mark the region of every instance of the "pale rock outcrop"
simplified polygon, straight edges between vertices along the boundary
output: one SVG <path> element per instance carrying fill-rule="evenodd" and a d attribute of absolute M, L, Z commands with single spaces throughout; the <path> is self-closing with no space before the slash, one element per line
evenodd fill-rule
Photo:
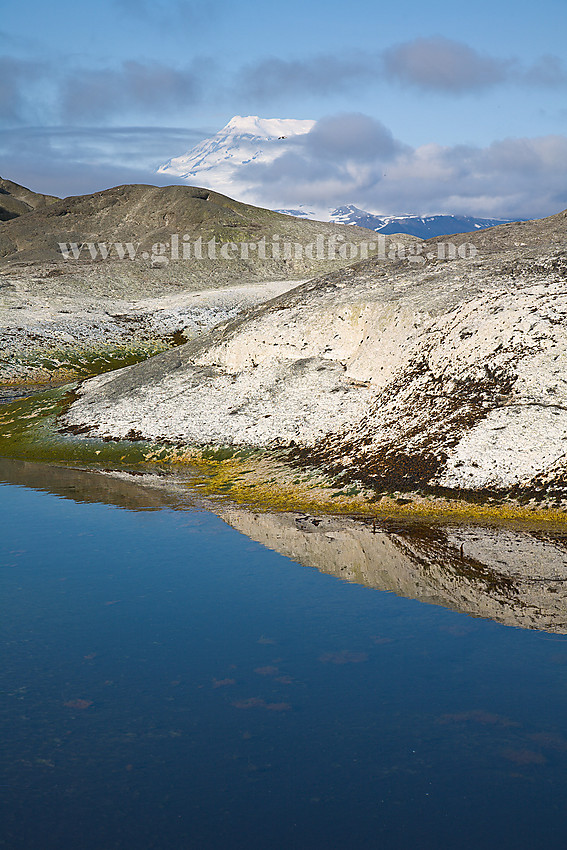
<path fill-rule="evenodd" d="M 419 490 L 443 492 L 490 491 L 522 498 L 561 498 L 567 491 L 567 261 L 564 250 L 565 213 L 541 221 L 500 227 L 466 236 L 478 249 L 477 256 L 447 261 L 430 256 L 420 265 L 414 258 L 393 260 L 376 258 L 310 282 L 248 312 L 180 348 L 124 370 L 94 378 L 83 385 L 63 424 L 87 427 L 90 434 L 120 438 L 133 432 L 149 439 L 268 447 L 293 445 L 302 458 L 347 479 L 362 481 L 380 491 Z"/>

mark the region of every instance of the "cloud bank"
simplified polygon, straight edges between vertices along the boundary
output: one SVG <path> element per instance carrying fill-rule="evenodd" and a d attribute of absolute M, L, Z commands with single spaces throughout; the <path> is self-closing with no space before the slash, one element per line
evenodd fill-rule
<path fill-rule="evenodd" d="M 514 63 L 510 60 L 501 59 L 481 54 L 468 45 L 442 37 L 420 38 L 391 48 L 383 52 L 383 65 L 386 76 L 404 85 L 414 86 L 423 90 L 435 91 L 448 94 L 459 94 L 491 88 L 506 81 L 509 77 Z"/>
<path fill-rule="evenodd" d="M 376 63 L 368 58 L 357 59 L 353 56 L 341 56 L 318 54 L 306 59 L 296 60 L 286 60 L 276 57 L 269 57 L 254 63 L 247 64 L 237 72 L 234 89 L 237 96 L 249 97 L 262 101 L 284 96 L 293 95 L 307 91 L 319 95 L 326 95 L 347 90 L 353 86 L 365 81 L 370 82 L 376 74 Z"/>
<path fill-rule="evenodd" d="M 265 100 L 309 92 L 314 95 L 321 95 L 371 84 L 392 84 L 433 94 L 455 97 L 483 92 L 505 85 L 546 88 L 567 87 L 567 71 L 561 59 L 553 55 L 540 56 L 533 65 L 527 65 L 517 57 L 499 57 L 482 53 L 465 43 L 439 36 L 419 38 L 393 46 L 375 54 L 346 53 L 341 56 L 315 55 L 306 60 L 283 60 L 276 57 L 267 58 L 248 65 L 239 72 L 235 88 L 237 93 Z"/>
<path fill-rule="evenodd" d="M 353 50 L 342 55 L 315 55 L 299 60 L 268 57 L 230 72 L 216 58 L 200 57 L 183 67 L 140 59 L 127 61 L 112 67 L 74 67 L 23 59 L 7 54 L 0 58 L 0 127 L 42 121 L 52 124 L 79 123 L 112 120 L 117 116 L 134 116 L 141 121 L 186 110 L 213 99 L 220 104 L 269 104 L 305 94 L 322 97 L 387 85 L 416 90 L 422 93 L 454 98 L 478 94 L 502 86 L 555 90 L 567 88 L 567 70 L 559 56 L 543 55 L 529 66 L 516 57 L 503 58 L 482 54 L 467 44 L 438 36 L 415 39 L 374 54 L 363 54 Z M 184 3 L 179 0 L 180 14 L 198 14 L 199 3 Z M 157 14 L 156 9 L 150 3 L 137 7 L 140 16 Z M 134 0 L 116 0 L 125 12 L 133 7 Z"/>
<path fill-rule="evenodd" d="M 198 69 L 194 66 L 184 69 L 175 69 L 159 63 L 145 63 L 137 61 L 126 61 L 117 69 L 81 70 L 63 80 L 60 92 L 60 114 L 63 121 L 89 121 L 105 119 L 115 115 L 144 113 L 148 115 L 158 115 L 172 108 L 181 108 L 193 105 L 201 99 L 202 66 Z"/>
<path fill-rule="evenodd" d="M 0 176 L 9 178 L 36 191 L 63 196 L 89 193 L 125 183 L 146 183 L 160 185 L 181 182 L 170 176 L 164 177 L 155 173 L 155 167 L 162 159 L 165 151 L 177 149 L 200 141 L 208 132 L 201 128 L 155 127 L 127 127 L 99 128 L 86 126 L 82 127 L 31 127 L 0 130 Z"/>
<path fill-rule="evenodd" d="M 205 57 L 197 59 L 185 67 L 175 67 L 159 62 L 130 60 L 112 68 L 57 67 L 51 62 L 36 62 L 3 55 L 0 59 L 0 128 L 43 122 L 47 125 L 62 125 L 112 121 L 116 116 L 151 119 L 175 114 L 201 103 L 205 97 L 210 96 L 216 73 L 216 62 Z"/>
<path fill-rule="evenodd" d="M 238 110 L 242 102 L 253 102 L 255 109 L 277 111 L 277 102 L 308 93 L 323 97 L 385 85 L 414 90 L 421 96 L 452 98 L 478 97 L 496 88 L 567 90 L 567 70 L 559 56 L 542 55 L 530 64 L 518 58 L 488 55 L 465 43 L 438 36 L 417 38 L 370 55 L 353 50 L 340 55 L 315 55 L 301 59 L 266 58 L 229 73 L 220 60 L 201 58 L 181 67 L 140 58 L 109 67 L 75 67 L 5 55 L 0 58 L 0 154 L 4 174 L 55 194 L 90 191 L 115 183 L 136 180 L 159 182 L 154 170 L 170 156 L 192 144 L 189 130 L 182 140 L 155 126 L 186 122 L 201 104 L 214 102 L 221 109 Z M 321 118 L 307 136 L 289 141 L 285 154 L 269 165 L 253 163 L 241 169 L 235 191 L 244 198 L 267 206 L 296 207 L 300 202 L 322 208 L 352 203 L 376 212 L 449 212 L 508 217 L 529 217 L 549 214 L 567 206 L 567 143 L 564 135 L 502 139 L 484 147 L 432 144 L 414 148 L 395 138 L 390 130 L 374 118 L 355 112 Z M 114 0 L 123 12 L 151 21 L 164 10 L 161 3 Z M 179 0 L 175 8 L 182 19 L 200 14 L 204 2 Z M 137 128 L 112 128 L 117 121 L 141 125 Z"/>
<path fill-rule="evenodd" d="M 321 210 L 350 204 L 381 214 L 420 214 L 449 213 L 508 218 L 529 218 L 545 216 L 567 208 L 567 137 L 559 135 L 498 140 L 487 146 L 429 144 L 414 148 L 396 139 L 380 121 L 359 113 L 327 116 L 316 123 L 309 134 L 291 139 L 284 153 L 270 164 L 249 163 L 236 172 L 231 190 L 215 186 L 210 173 L 206 185 L 252 203 L 273 208 L 296 208 L 300 204 Z M 192 146 L 211 133 L 199 128 L 141 126 L 105 128 L 81 127 L 25 128 L 0 131 L 1 174 L 36 190 L 63 196 L 91 192 L 123 183 L 165 184 L 184 181 L 154 172 L 170 153 Z"/>
<path fill-rule="evenodd" d="M 548 215 L 567 207 L 567 136 L 554 135 L 532 138 L 513 138 L 496 141 L 486 147 L 430 144 L 414 148 L 397 140 L 383 124 L 367 116 L 355 113 L 327 117 L 316 123 L 310 133 L 295 138 L 284 154 L 270 164 L 250 163 L 237 171 L 235 188 L 245 198 L 259 204 L 280 208 L 294 208 L 301 204 L 318 208 L 336 207 L 350 203 L 372 212 L 390 214 L 417 213 L 421 214 L 452 213 L 514 218 L 528 218 Z"/>
<path fill-rule="evenodd" d="M 35 117 L 39 111 L 36 104 L 37 92 L 36 87 L 45 73 L 45 66 L 41 63 L 4 55 L 0 57 L 0 124 L 12 125 L 23 123 Z"/>

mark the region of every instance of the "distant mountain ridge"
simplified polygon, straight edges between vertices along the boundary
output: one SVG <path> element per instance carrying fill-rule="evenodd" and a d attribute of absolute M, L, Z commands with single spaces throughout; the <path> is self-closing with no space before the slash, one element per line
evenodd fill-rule
<path fill-rule="evenodd" d="M 380 216 L 358 208 L 352 205 L 340 207 L 330 212 L 329 220 L 339 224 L 356 225 L 386 235 L 403 233 L 425 239 L 440 236 L 471 232 L 506 223 L 510 223 L 511 219 L 482 218 L 476 217 L 444 214 L 423 216 L 414 215 L 400 216 Z"/>
<path fill-rule="evenodd" d="M 157 173 L 171 175 L 195 184 L 205 186 L 226 195 L 244 200 L 249 203 L 258 204 L 258 199 L 251 196 L 249 187 L 241 170 L 251 163 L 262 165 L 270 165 L 287 152 L 292 152 L 300 137 L 310 132 L 316 122 L 312 120 L 284 119 L 266 119 L 255 116 L 234 116 L 219 132 L 195 146 L 185 154 L 172 158 L 157 169 Z M 392 216 L 372 213 L 352 205 L 346 205 L 335 208 L 309 207 L 299 203 L 296 207 L 275 210 L 299 218 L 333 222 L 339 224 L 356 225 L 385 234 L 403 233 L 425 239 L 438 236 L 469 232 L 509 222 L 511 220 L 446 214 L 420 216 L 413 214 Z"/>

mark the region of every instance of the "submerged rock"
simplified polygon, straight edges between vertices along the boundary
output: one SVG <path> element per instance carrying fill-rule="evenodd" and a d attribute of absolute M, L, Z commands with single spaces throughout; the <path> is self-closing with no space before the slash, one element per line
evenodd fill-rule
<path fill-rule="evenodd" d="M 507 495 L 523 500 L 562 499 L 567 492 L 567 258 L 565 247 L 566 212 L 540 221 L 507 225 L 463 236 L 469 244 L 462 257 L 444 261 L 434 239 L 420 258 L 375 258 L 319 278 L 251 310 L 183 346 L 143 363 L 86 381 L 64 418 L 65 424 L 88 428 L 91 435 L 121 439 L 132 432 L 149 439 L 269 447 L 293 446 L 298 459 L 317 464 L 345 480 L 359 480 L 380 492 L 413 491 Z"/>

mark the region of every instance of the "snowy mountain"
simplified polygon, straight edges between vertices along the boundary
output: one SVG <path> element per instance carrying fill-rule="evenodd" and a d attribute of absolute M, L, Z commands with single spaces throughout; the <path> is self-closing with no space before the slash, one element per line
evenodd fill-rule
<path fill-rule="evenodd" d="M 251 163 L 271 164 L 289 148 L 289 139 L 308 133 L 315 124 L 313 120 L 279 119 L 263 119 L 256 116 L 235 116 L 214 136 L 201 142 L 185 154 L 171 159 L 156 170 L 161 174 L 169 174 L 216 191 L 242 200 L 247 188 L 241 185 L 238 174 L 240 168 Z"/>
<path fill-rule="evenodd" d="M 312 120 L 284 119 L 266 119 L 255 116 L 235 116 L 216 135 L 201 142 L 183 155 L 173 158 L 157 169 L 158 173 L 174 176 L 194 185 L 205 187 L 237 199 L 261 206 L 253 189 L 244 178 L 242 168 L 252 163 L 269 165 L 285 154 L 297 149 L 298 138 L 310 132 L 316 122 Z M 330 208 L 312 207 L 299 203 L 292 208 L 280 209 L 276 211 L 299 217 L 333 222 L 345 225 L 358 225 L 384 234 L 405 233 L 423 238 L 469 232 L 503 223 L 508 220 L 443 214 L 422 216 L 411 215 L 386 216 L 369 212 L 352 205 Z"/>
<path fill-rule="evenodd" d="M 450 215 L 443 214 L 424 216 L 411 215 L 401 216 L 380 216 L 360 209 L 352 205 L 338 207 L 330 213 L 329 220 L 343 224 L 360 226 L 385 234 L 406 233 L 426 239 L 436 236 L 451 235 L 470 232 L 509 222 L 509 219 L 480 218 L 468 216 Z"/>

